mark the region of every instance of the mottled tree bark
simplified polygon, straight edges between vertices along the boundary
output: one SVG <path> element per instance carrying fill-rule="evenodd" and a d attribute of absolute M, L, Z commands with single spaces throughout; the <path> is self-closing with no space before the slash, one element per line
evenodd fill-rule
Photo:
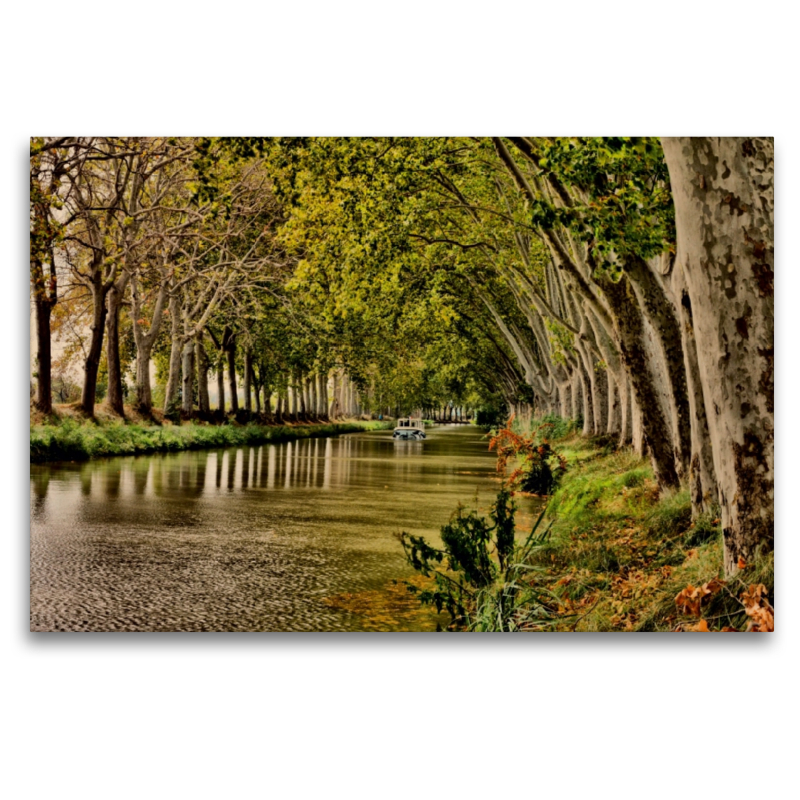
<path fill-rule="evenodd" d="M 669 419 L 673 440 L 673 448 L 677 472 L 680 477 L 687 475 L 691 458 L 691 433 L 692 421 L 689 404 L 682 336 L 676 308 L 669 299 L 649 264 L 640 259 L 629 260 L 626 270 L 639 305 L 655 332 L 660 365 L 651 364 L 652 370 L 660 366 L 664 374 L 663 390 L 669 410 Z"/>
<path fill-rule="evenodd" d="M 620 434 L 618 442 L 619 446 L 622 447 L 632 443 L 632 421 L 633 413 L 632 408 L 630 384 L 627 376 L 622 372 L 619 377 L 620 385 L 621 414 L 620 427 Z"/>
<path fill-rule="evenodd" d="M 714 471 L 712 450 L 699 367 L 690 298 L 686 286 L 682 267 L 678 265 L 673 269 L 672 280 L 672 287 L 679 299 L 682 345 L 684 355 L 687 385 L 687 393 L 691 419 L 691 443 L 692 453 L 688 474 L 688 481 L 694 516 L 704 512 L 712 512 L 717 503 L 718 493 Z"/>
<path fill-rule="evenodd" d="M 662 408 L 662 403 L 649 366 L 645 343 L 644 324 L 641 311 L 632 288 L 624 276 L 619 283 L 606 282 L 604 290 L 613 308 L 618 335 L 618 340 L 622 361 L 629 376 L 640 414 L 644 438 L 650 453 L 656 480 L 661 488 L 678 488 L 679 478 L 676 468 L 672 430 Z"/>
<path fill-rule="evenodd" d="M 614 375 L 607 368 L 605 372 L 607 383 L 608 400 L 607 417 L 606 433 L 611 435 L 618 434 L 621 428 L 622 404 L 618 385 Z"/>
<path fill-rule="evenodd" d="M 773 549 L 774 537 L 774 143 L 772 138 L 665 138 L 663 142 L 675 204 L 678 248 L 677 259 L 684 272 L 693 321 L 698 364 L 713 455 L 723 530 L 726 571 L 735 572 L 739 558 L 750 560 L 759 549 Z"/>
<path fill-rule="evenodd" d="M 591 435 L 594 428 L 593 414 L 591 400 L 591 389 L 588 376 L 581 362 L 578 369 L 581 387 L 580 394 L 582 402 L 582 407 L 581 412 L 583 419 L 582 435 L 587 437 Z"/>

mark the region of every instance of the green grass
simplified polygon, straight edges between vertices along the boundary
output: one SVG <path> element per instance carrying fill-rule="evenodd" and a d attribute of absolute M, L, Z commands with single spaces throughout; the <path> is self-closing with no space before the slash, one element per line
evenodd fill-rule
<path fill-rule="evenodd" d="M 702 602 L 701 615 L 712 631 L 728 627 L 743 631 L 749 622 L 739 597 L 748 586 L 763 584 L 774 606 L 774 554 L 761 554 L 733 577 L 724 575 L 722 534 L 717 515 L 707 513 L 693 520 L 689 491 L 659 492 L 649 463 L 628 450 L 615 450 L 603 440 L 583 439 L 573 431 L 553 444 L 567 459 L 568 469 L 548 504 L 545 520 L 551 525 L 548 537 L 526 553 L 513 594 L 515 625 L 520 630 L 636 631 L 668 631 L 698 623 L 698 617 L 686 616 L 676 604 L 676 595 L 687 587 L 699 587 L 716 579 L 725 585 Z M 497 585 L 486 593 L 485 606 L 476 610 L 484 630 L 492 630 L 498 596 L 509 588 Z M 556 424 L 553 429 L 569 430 L 568 425 Z M 517 540 L 524 539 L 526 532 L 518 530 Z"/>
<path fill-rule="evenodd" d="M 148 426 L 120 423 L 98 424 L 90 422 L 80 424 L 73 420 L 67 419 L 57 424 L 32 426 L 30 430 L 30 462 L 63 461 L 76 461 L 102 457 L 247 445 L 329 436 L 360 431 L 386 429 L 393 426 L 393 422 L 374 421 L 335 423 L 301 426 L 219 425 L 186 424 L 180 425 Z"/>

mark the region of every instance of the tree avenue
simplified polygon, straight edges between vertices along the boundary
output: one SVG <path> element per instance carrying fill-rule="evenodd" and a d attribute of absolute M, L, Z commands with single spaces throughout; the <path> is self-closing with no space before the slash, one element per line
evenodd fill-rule
<path fill-rule="evenodd" d="M 36 407 L 52 412 L 51 329 L 68 354 L 84 356 L 80 409 L 91 417 L 103 392 L 109 412 L 124 416 L 127 405 L 148 416 L 156 407 L 172 418 L 322 419 L 371 414 L 453 418 L 476 410 L 530 418 L 551 414 L 580 421 L 584 436 L 602 435 L 649 457 L 661 490 L 689 486 L 694 514 L 720 512 L 727 572 L 773 544 L 774 444 L 773 373 L 773 143 L 771 139 L 531 138 L 36 138 L 31 145 L 31 290 L 37 329 Z"/>

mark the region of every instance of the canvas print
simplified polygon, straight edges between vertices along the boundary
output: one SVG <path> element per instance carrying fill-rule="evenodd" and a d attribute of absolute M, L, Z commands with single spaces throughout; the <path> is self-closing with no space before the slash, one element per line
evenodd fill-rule
<path fill-rule="evenodd" d="M 769 137 L 64 137 L 33 137 L 30 149 L 30 629 L 37 632 L 82 631 L 770 632 L 774 630 L 774 144 Z"/>

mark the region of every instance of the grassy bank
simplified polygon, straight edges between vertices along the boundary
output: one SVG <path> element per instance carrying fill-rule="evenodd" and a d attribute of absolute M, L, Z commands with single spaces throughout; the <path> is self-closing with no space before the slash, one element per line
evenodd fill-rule
<path fill-rule="evenodd" d="M 724 576 L 722 534 L 718 519 L 712 514 L 693 520 L 689 492 L 659 493 L 649 461 L 640 459 L 631 450 L 618 450 L 601 439 L 588 441 L 562 425 L 565 434 L 553 443 L 568 465 L 535 533 L 517 519 L 516 542 L 503 570 L 496 533 L 488 544 L 488 558 L 494 562 L 492 585 L 482 585 L 469 577 L 469 570 L 453 571 L 453 557 L 437 560 L 450 567 L 442 571 L 428 554 L 435 571 L 422 570 L 425 575 L 443 574 L 438 586 L 447 594 L 454 580 L 468 589 L 458 596 L 471 596 L 456 627 L 473 630 L 602 631 L 746 630 L 770 613 L 774 600 L 774 557 L 771 552 L 743 566 L 733 578 Z M 476 555 L 484 545 L 475 540 L 464 544 L 471 534 L 463 526 L 455 559 L 479 565 Z M 423 549 L 414 554 L 424 561 Z"/>
<path fill-rule="evenodd" d="M 215 425 L 188 423 L 180 425 L 147 425 L 116 422 L 95 423 L 87 421 L 82 422 L 67 418 L 53 424 L 32 425 L 30 431 L 30 462 L 39 462 L 69 460 L 74 461 L 113 456 L 273 443 L 298 439 L 328 436 L 367 430 L 385 429 L 393 426 L 393 422 L 363 421 L 307 425 L 277 426 L 223 424 Z"/>
<path fill-rule="evenodd" d="M 749 621 L 740 598 L 747 586 L 764 584 L 773 604 L 774 560 L 772 552 L 744 567 L 734 579 L 724 579 L 722 536 L 719 520 L 712 514 L 693 520 L 688 491 L 659 495 L 649 462 L 638 458 L 630 450 L 614 451 L 573 435 L 558 443 L 570 466 L 548 506 L 547 516 L 552 522 L 549 538 L 530 555 L 529 584 L 558 619 L 552 626 L 556 629 L 594 631 L 650 631 L 684 629 L 744 629 Z M 679 606 L 675 597 L 688 587 L 709 587 L 708 592 L 701 588 L 690 602 Z"/>

